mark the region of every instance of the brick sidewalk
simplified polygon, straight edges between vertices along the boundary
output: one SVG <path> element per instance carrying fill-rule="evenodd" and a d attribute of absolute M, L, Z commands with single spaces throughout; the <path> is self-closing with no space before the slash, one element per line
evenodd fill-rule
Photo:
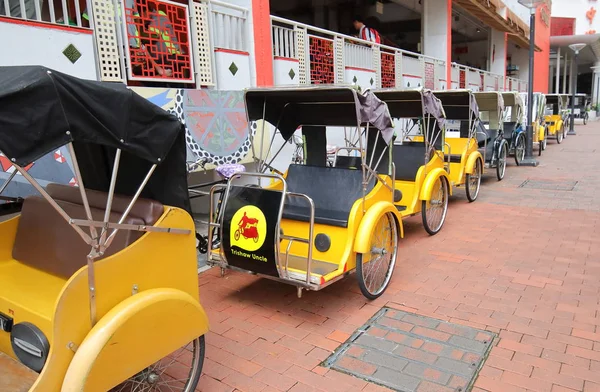
<path fill-rule="evenodd" d="M 578 136 L 570 136 L 559 145 L 550 140 L 537 168 L 516 167 L 511 159 L 504 181 L 497 182 L 493 173 L 487 174 L 478 200 L 470 205 L 461 189 L 451 200 L 445 227 L 438 235 L 431 237 L 424 232 L 419 217 L 405 221 L 405 237 L 400 243 L 398 263 L 389 288 L 381 298 L 370 303 L 361 294 L 354 276 L 320 291 L 304 293 L 303 299 L 297 299 L 294 287 L 231 271 L 222 279 L 215 268 L 199 275 L 201 300 L 209 315 L 212 330 L 207 334 L 207 357 L 198 390 L 205 392 L 222 391 L 383 391 L 387 389 L 320 365 L 337 347 L 384 306 L 403 311 L 493 332 L 499 335 L 476 381 L 474 391 L 537 391 L 541 392 L 600 391 L 600 199 L 597 195 L 600 191 L 600 122 L 577 127 Z M 433 386 L 429 391 L 447 391 Z"/>

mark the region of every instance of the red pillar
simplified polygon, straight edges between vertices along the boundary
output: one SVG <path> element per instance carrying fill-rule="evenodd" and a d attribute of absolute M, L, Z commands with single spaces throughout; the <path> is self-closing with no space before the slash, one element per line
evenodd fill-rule
<path fill-rule="evenodd" d="M 550 64 L 549 56 L 550 54 L 550 28 L 549 24 L 550 18 L 550 9 L 546 5 L 542 5 L 536 10 L 535 23 L 535 44 L 542 50 L 539 52 L 534 52 L 534 66 L 535 70 L 534 75 L 533 91 L 535 92 L 548 93 L 549 70 Z"/>
<path fill-rule="evenodd" d="M 252 0 L 252 12 L 254 35 L 254 52 L 257 86 L 273 86 L 273 60 L 272 47 L 271 32 L 270 11 L 269 0 Z"/>
<path fill-rule="evenodd" d="M 446 89 L 449 90 L 452 88 L 451 79 L 451 73 L 452 51 L 452 19 L 453 21 L 452 14 L 452 0 L 447 0 L 447 42 L 446 65 L 447 63 L 446 70 Z"/>

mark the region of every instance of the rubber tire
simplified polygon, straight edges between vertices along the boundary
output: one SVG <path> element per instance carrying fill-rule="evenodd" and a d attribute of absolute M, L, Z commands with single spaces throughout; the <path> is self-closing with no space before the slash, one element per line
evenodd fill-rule
<path fill-rule="evenodd" d="M 545 133 L 545 134 L 543 142 L 543 147 L 542 145 L 543 150 L 546 150 L 547 146 L 548 133 L 546 128 Z"/>
<path fill-rule="evenodd" d="M 197 367 L 198 368 L 195 377 L 191 380 L 190 387 L 190 391 L 195 391 L 201 378 L 203 366 L 205 358 L 206 350 L 205 336 L 203 335 L 193 340 L 198 340 L 198 348 L 200 352 L 199 357 L 199 361 Z M 117 388 L 121 387 L 123 383 L 129 381 L 127 380 L 122 383 L 114 387 L 110 392 L 114 392 L 118 390 Z"/>
<path fill-rule="evenodd" d="M 514 155 L 515 163 L 519 166 L 521 162 L 521 159 L 518 152 L 518 145 L 522 143 L 523 145 L 523 149 L 525 152 L 526 146 L 525 137 L 521 133 L 517 136 L 517 140 L 515 142 L 515 151 Z"/>
<path fill-rule="evenodd" d="M 427 201 L 423 200 L 421 207 L 421 213 L 423 225 L 426 231 L 430 235 L 434 235 L 438 233 L 443 227 L 447 214 L 449 195 L 449 185 L 445 177 L 441 177 L 442 183 L 443 181 L 446 197 L 446 202 L 444 216 L 439 228 L 437 231 L 432 230 L 428 225 L 427 220 L 426 211 Z"/>
<path fill-rule="evenodd" d="M 583 117 L 583 125 L 587 125 L 588 119 L 588 113 L 586 112 Z"/>
<path fill-rule="evenodd" d="M 500 181 L 504 178 L 505 174 L 508 157 L 508 150 L 507 145 L 508 144 L 504 143 L 501 146 L 500 150 L 501 150 L 498 155 L 498 158 L 496 166 L 496 173 L 498 181 Z M 501 170 L 500 163 L 500 157 L 503 153 L 504 155 L 504 165 L 503 170 Z"/>
<path fill-rule="evenodd" d="M 196 232 L 197 247 L 198 251 L 202 254 L 206 254 L 208 249 L 208 237 L 206 236 L 200 235 L 200 234 Z"/>
<path fill-rule="evenodd" d="M 466 195 L 469 202 L 474 202 L 478 197 L 481 186 L 481 180 L 483 172 L 481 161 L 477 158 L 474 168 L 475 171 L 479 173 L 479 178 L 478 182 L 477 187 L 473 193 L 470 189 L 469 182 L 472 174 L 466 174 L 466 181 L 465 183 Z"/>
<path fill-rule="evenodd" d="M 394 258 L 390 263 L 389 269 L 391 268 L 390 278 L 381 292 L 375 295 L 369 292 L 363 279 L 362 271 L 363 263 L 362 261 L 363 255 L 362 253 L 356 253 L 356 270 L 358 283 L 360 288 L 361 292 L 367 299 L 372 300 L 379 298 L 386 290 L 392 278 L 395 267 L 397 256 L 398 245 L 399 235 L 399 228 L 394 218 L 390 217 L 392 221 L 396 226 L 396 254 Z"/>
<path fill-rule="evenodd" d="M 563 142 L 565 132 L 564 131 L 564 123 L 563 126 L 560 130 L 557 131 L 556 138 L 557 144 L 561 144 L 562 140 Z"/>

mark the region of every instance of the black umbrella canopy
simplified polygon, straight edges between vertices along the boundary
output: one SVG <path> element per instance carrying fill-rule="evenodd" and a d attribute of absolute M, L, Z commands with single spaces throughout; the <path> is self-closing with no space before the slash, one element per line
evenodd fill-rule
<path fill-rule="evenodd" d="M 41 66 L 17 66 L 13 67 L 0 67 L 0 151 L 20 166 L 26 165 L 59 147 L 71 142 L 91 143 L 120 149 L 152 163 L 158 163 L 164 159 L 183 128 L 177 118 L 151 103 L 120 83 L 106 83 L 79 79 Z"/>
<path fill-rule="evenodd" d="M 24 166 L 72 141 L 85 188 L 108 192 L 117 149 L 122 149 L 122 154 L 115 189 L 116 193 L 130 196 L 134 195 L 153 164 L 159 164 L 140 196 L 160 201 L 164 204 L 190 210 L 187 188 L 185 128 L 178 119 L 119 83 L 107 83 L 83 80 L 39 66 L 22 66 L 18 67 L 0 67 L 0 151 L 19 166 Z"/>

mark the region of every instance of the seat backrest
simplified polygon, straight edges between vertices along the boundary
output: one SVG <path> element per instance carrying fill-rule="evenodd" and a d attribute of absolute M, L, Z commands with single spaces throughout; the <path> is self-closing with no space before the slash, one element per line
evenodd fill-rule
<path fill-rule="evenodd" d="M 361 169 L 361 158 L 359 157 L 353 156 L 349 156 L 337 155 L 335 163 L 335 167 L 344 168 Z"/>
<path fill-rule="evenodd" d="M 159 202 L 148 199 L 139 198 L 130 211 L 129 216 L 140 219 L 147 225 L 154 225 L 164 212 L 164 206 Z M 51 197 L 56 200 L 60 200 L 75 204 L 83 205 L 81 194 L 79 188 L 61 184 L 52 183 L 46 186 L 46 190 Z M 90 207 L 104 210 L 106 207 L 108 193 L 94 190 L 86 189 L 86 194 Z M 114 195 L 110 211 L 122 214 L 126 209 L 132 199 L 130 196 Z"/>
<path fill-rule="evenodd" d="M 504 138 L 509 139 L 513 136 L 512 135 L 513 132 L 516 128 L 518 124 L 517 122 L 504 122 L 504 127 L 503 125 L 504 133 Z"/>
<path fill-rule="evenodd" d="M 91 249 L 59 213 L 44 198 L 37 196 L 29 196 L 24 200 L 12 253 L 14 259 L 30 266 L 61 277 L 68 278 L 79 269 L 86 264 L 88 255 Z M 80 199 L 79 189 L 66 190 L 58 186 L 48 186 L 47 190 L 52 193 L 54 199 L 72 219 L 87 219 L 83 204 L 72 202 Z M 150 200 L 139 199 L 130 213 L 123 223 L 138 225 L 150 225 L 155 223 L 154 217 L 159 209 L 163 209 L 161 204 Z M 102 258 L 112 255 L 125 248 L 140 238 L 143 232 L 124 230 L 119 230 L 110 246 L 106 250 Z M 99 221 L 103 220 L 107 195 L 102 192 L 94 191 L 87 192 L 93 219 Z M 110 217 L 111 223 L 119 220 L 130 198 L 116 195 L 114 199 Z M 85 232 L 90 233 L 89 228 L 82 228 Z"/>
<path fill-rule="evenodd" d="M 424 142 L 410 142 L 400 145 L 393 145 L 393 159 L 395 166 L 395 179 L 405 181 L 415 181 L 416 175 L 420 167 L 425 164 L 425 158 L 426 150 Z"/>
<path fill-rule="evenodd" d="M 316 209 L 325 210 L 337 211 L 349 213 L 356 200 L 362 198 L 362 170 L 351 169 L 335 167 L 328 167 L 301 165 L 290 165 L 287 174 L 286 180 L 288 187 L 288 191 L 298 193 L 304 194 L 312 198 Z M 302 206 L 306 206 L 306 201 L 298 198 L 290 198 L 288 204 L 292 205 L 298 204 Z"/>
<path fill-rule="evenodd" d="M 461 120 L 460 123 L 460 138 L 468 138 L 469 136 L 469 129 L 470 131 L 469 124 L 469 120 Z"/>

